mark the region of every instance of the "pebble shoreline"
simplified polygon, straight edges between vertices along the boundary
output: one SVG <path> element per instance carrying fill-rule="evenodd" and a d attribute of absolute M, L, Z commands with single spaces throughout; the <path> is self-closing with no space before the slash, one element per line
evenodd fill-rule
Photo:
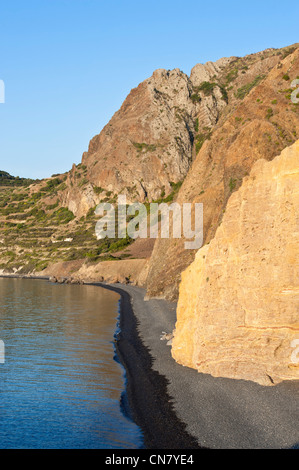
<path fill-rule="evenodd" d="M 217 378 L 177 364 L 171 356 L 171 348 L 166 341 L 161 341 L 162 332 L 170 333 L 175 326 L 176 316 L 176 304 L 160 299 L 144 300 L 147 291 L 139 287 L 119 284 L 110 285 L 98 284 L 103 287 L 116 290 L 122 295 L 127 294 L 135 320 L 135 324 L 128 323 L 127 308 L 122 301 L 121 322 L 122 335 L 126 342 L 122 352 L 122 362 L 133 378 L 129 392 L 134 407 L 138 396 L 144 395 L 145 387 L 141 377 L 141 371 L 145 376 L 154 372 L 153 382 L 162 380 L 163 386 L 151 389 L 153 394 L 160 393 L 169 400 L 171 410 L 166 410 L 166 414 L 160 423 L 160 429 L 154 419 L 155 410 L 159 411 L 159 405 L 154 409 L 135 410 L 140 421 L 144 420 L 147 427 L 153 433 L 160 433 L 164 435 L 165 445 L 178 436 L 175 428 L 169 425 L 167 412 L 175 413 L 179 429 L 184 431 L 189 447 L 181 442 L 179 436 L 173 447 L 155 447 L 160 449 L 169 448 L 251 449 L 282 449 L 299 448 L 299 381 L 287 381 L 274 386 L 262 386 L 252 381 Z M 144 364 L 132 350 L 137 340 L 141 342 L 149 359 Z M 181 447 L 176 446 L 181 443 Z"/>

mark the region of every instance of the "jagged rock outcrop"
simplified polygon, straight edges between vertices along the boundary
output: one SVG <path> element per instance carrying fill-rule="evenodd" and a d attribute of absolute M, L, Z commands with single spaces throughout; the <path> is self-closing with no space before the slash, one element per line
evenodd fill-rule
<path fill-rule="evenodd" d="M 276 51 L 270 50 L 240 59 L 229 60 L 224 69 L 218 68 L 218 79 L 223 83 L 229 77 L 235 77 L 232 83 L 233 89 L 229 91 L 228 106 L 223 109 L 221 116 L 211 133 L 203 134 L 203 143 L 178 194 L 177 203 L 202 202 L 204 206 L 204 245 L 213 238 L 225 212 L 227 202 L 232 192 L 238 189 L 244 178 L 258 159 L 272 160 L 280 151 L 294 142 L 299 137 L 299 106 L 291 102 L 291 83 L 299 74 L 299 45 L 295 45 L 287 50 Z M 172 300 L 177 299 L 181 273 L 193 260 L 196 252 L 184 248 L 185 239 L 158 239 L 153 250 L 148 278 L 147 293 L 148 297 L 162 297 Z M 202 66 L 198 70 L 202 75 Z"/>
<path fill-rule="evenodd" d="M 228 58 L 222 58 L 214 62 L 209 61 L 204 64 L 199 63 L 194 66 L 191 71 L 190 78 L 194 86 L 200 86 L 204 82 L 209 82 L 214 79 L 222 75 L 226 67 L 238 58 L 236 57 L 230 57 Z"/>
<path fill-rule="evenodd" d="M 77 180 L 77 169 L 75 165 L 68 176 L 68 189 L 63 202 L 79 217 L 102 199 L 94 194 L 92 188 L 100 189 L 102 198 L 107 194 L 126 194 L 128 201 L 154 200 L 171 193 L 171 183 L 176 183 L 183 180 L 187 174 L 195 155 L 194 148 L 194 137 L 208 127 L 212 128 L 217 122 L 222 111 L 227 105 L 227 99 L 223 90 L 217 85 L 207 94 L 197 89 L 190 78 L 178 69 L 171 70 L 157 69 L 151 77 L 132 90 L 120 108 L 101 132 L 90 141 L 88 151 L 83 154 L 81 167 L 86 168 L 84 179 Z M 199 73 L 193 73 L 197 84 Z M 201 66 L 210 70 L 211 64 Z"/>
<path fill-rule="evenodd" d="M 179 363 L 212 375 L 252 380 L 264 385 L 270 385 L 284 380 L 299 379 L 299 361 L 294 360 L 295 347 L 299 343 L 299 140 L 270 162 L 260 160 L 256 162 L 249 176 L 245 178 L 241 187 L 229 199 L 223 219 L 212 241 L 197 252 L 195 261 L 183 272 L 178 305 L 176 329 L 171 354 Z"/>
<path fill-rule="evenodd" d="M 156 199 L 161 197 L 161 193 L 169 193 L 171 189 L 170 182 L 179 182 L 186 176 L 192 160 L 192 154 L 195 112 L 196 106 L 191 102 L 192 85 L 187 75 L 177 69 L 170 71 L 161 69 L 154 72 L 152 77 L 142 83 L 130 93 L 119 110 L 115 114 L 99 135 L 95 136 L 90 142 L 88 150 L 83 156 L 82 164 L 87 167 L 86 179 L 94 186 L 116 194 L 126 194 L 128 199 L 132 201 L 140 201 Z M 73 190 L 69 198 L 69 205 L 76 199 L 77 195 Z"/>

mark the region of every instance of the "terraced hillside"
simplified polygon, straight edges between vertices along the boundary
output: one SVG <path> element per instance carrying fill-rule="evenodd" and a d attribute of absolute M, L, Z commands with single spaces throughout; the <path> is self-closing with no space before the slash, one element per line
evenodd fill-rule
<path fill-rule="evenodd" d="M 8 272 L 26 273 L 36 271 L 41 271 L 47 267 L 50 262 L 67 261 L 83 259 L 91 263 L 101 259 L 109 259 L 114 251 L 119 251 L 120 247 L 130 243 L 130 240 L 97 240 L 95 233 L 96 217 L 93 210 L 89 210 L 86 215 L 79 219 L 67 208 L 62 206 L 60 199 L 65 189 L 65 176 L 61 178 L 54 177 L 44 182 L 33 183 L 29 186 L 25 185 L 15 185 L 1 186 L 0 191 L 0 257 L 1 261 L 0 268 Z"/>
<path fill-rule="evenodd" d="M 120 239 L 107 239 L 98 240 L 95 233 L 96 223 L 99 219 L 95 212 L 96 206 L 88 210 L 86 214 L 77 218 L 72 211 L 62 205 L 67 187 L 66 183 L 67 175 L 57 175 L 47 180 L 30 183 L 29 181 L 19 179 L 16 184 L 0 185 L 0 269 L 8 273 L 24 274 L 43 271 L 51 264 L 60 262 L 82 260 L 87 266 L 100 261 L 115 260 L 143 257 L 143 246 L 139 244 L 139 253 L 128 251 L 125 249 L 134 241 L 128 237 Z M 99 201 L 115 204 L 118 196 L 105 191 L 99 191 L 96 187 L 95 191 Z M 173 184 L 172 191 L 167 197 L 160 199 L 156 202 L 171 202 L 179 190 L 180 184 Z M 77 171 L 78 175 L 82 174 L 82 167 L 78 164 Z M 117 224 L 117 211 L 115 223 Z M 131 219 L 128 215 L 127 222 Z"/>

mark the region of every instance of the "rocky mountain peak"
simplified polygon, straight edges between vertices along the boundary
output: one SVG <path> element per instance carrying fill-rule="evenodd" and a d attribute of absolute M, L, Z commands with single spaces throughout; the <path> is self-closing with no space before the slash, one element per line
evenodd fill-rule
<path fill-rule="evenodd" d="M 208 82 L 213 79 L 217 79 L 226 67 L 232 62 L 238 58 L 235 57 L 228 58 L 223 58 L 219 59 L 215 62 L 208 61 L 204 64 L 199 63 L 194 66 L 191 71 L 190 79 L 194 86 L 199 86 L 204 82 Z"/>

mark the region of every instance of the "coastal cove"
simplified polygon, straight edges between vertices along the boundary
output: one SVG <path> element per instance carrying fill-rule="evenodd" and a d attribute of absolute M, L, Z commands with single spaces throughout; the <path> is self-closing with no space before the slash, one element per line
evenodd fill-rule
<path fill-rule="evenodd" d="M 203 467 L 205 454 L 223 450 L 299 450 L 299 46 L 298 31 L 299 1 L 288 8 L 268 2 L 204 2 L 153 2 L 48 1 L 2 2 L 0 36 L 1 40 L 0 105 L 1 134 L 0 147 L 0 451 L 15 455 L 36 454 L 53 454 L 57 465 L 60 453 L 81 460 L 86 467 L 90 452 L 97 456 L 97 465 L 144 469 L 153 465 Z"/>
<path fill-rule="evenodd" d="M 172 359 L 170 347 L 160 339 L 162 332 L 171 332 L 175 326 L 176 316 L 176 304 L 160 299 L 144 300 L 145 290 L 136 286 L 118 284 L 91 283 L 91 285 L 114 291 L 121 296 L 120 306 L 119 329 L 116 336 L 116 351 L 118 358 L 126 369 L 126 393 L 122 394 L 121 408 L 130 415 L 142 431 L 145 449 L 243 448 L 297 448 L 299 441 L 298 429 L 299 409 L 299 382 L 284 382 L 274 387 L 264 387 L 250 381 L 216 378 L 179 365 Z"/>
<path fill-rule="evenodd" d="M 124 370 L 117 359 L 115 348 L 115 336 L 118 330 L 119 308 L 119 294 L 93 286 L 65 286 L 34 279 L 0 279 L 0 337 L 5 345 L 4 363 L 0 364 L 0 448 L 6 449 L 137 449 L 143 446 L 142 434 L 138 426 L 131 420 L 122 404 L 122 397 L 125 393 L 125 381 Z"/>

